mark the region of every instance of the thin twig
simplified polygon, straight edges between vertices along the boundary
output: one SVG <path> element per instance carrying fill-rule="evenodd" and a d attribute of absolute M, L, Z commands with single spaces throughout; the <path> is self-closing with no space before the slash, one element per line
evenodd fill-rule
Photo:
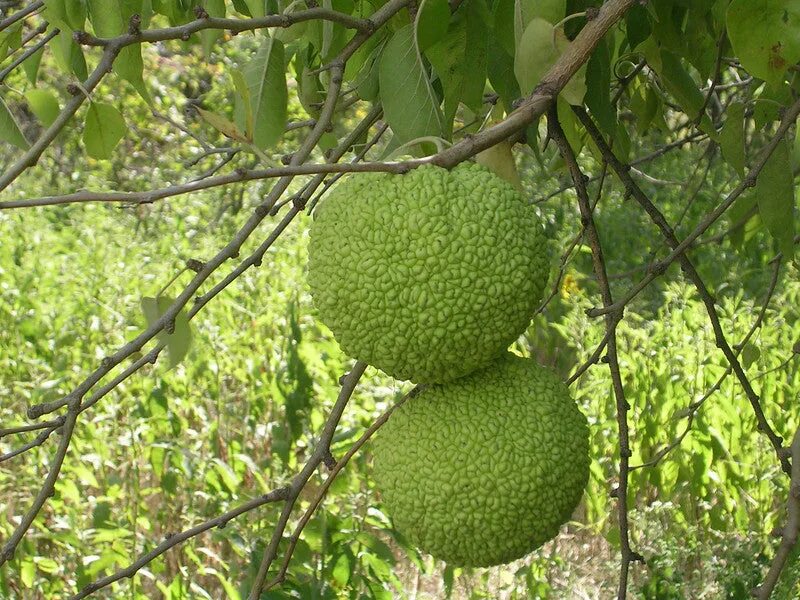
<path fill-rule="evenodd" d="M 786 110 L 775 134 L 767 145 L 763 148 L 759 159 L 755 162 L 747 176 L 736 186 L 716 208 L 704 217 L 694 230 L 677 245 L 668 256 L 652 266 L 652 271 L 612 306 L 592 309 L 587 313 L 591 316 L 597 316 L 610 312 L 619 311 L 652 282 L 656 278 L 665 272 L 667 267 L 673 262 L 719 219 L 744 191 L 749 188 L 754 187 L 756 179 L 771 155 L 791 127 L 800 113 L 800 100 L 799 99 Z"/>
<path fill-rule="evenodd" d="M 620 162 L 599 131 L 590 117 L 582 108 L 574 107 L 574 111 L 605 159 L 615 172 L 629 194 L 638 202 L 661 232 L 668 244 L 675 251 L 674 256 L 685 274 L 694 285 L 705 307 L 714 332 L 716 345 L 720 348 L 731 366 L 745 393 L 756 417 L 758 429 L 768 437 L 785 472 L 790 473 L 790 465 L 782 451 L 782 438 L 775 433 L 768 421 L 761 406 L 761 399 L 752 386 L 734 351 L 727 342 L 716 307 L 716 302 L 689 257 L 682 251 L 678 252 L 681 243 L 661 212 L 632 178 L 627 167 Z M 665 269 L 670 263 L 663 261 L 659 264 Z M 796 104 L 800 111 L 800 101 Z M 609 309 L 608 304 L 603 309 Z"/>
<path fill-rule="evenodd" d="M 316 445 L 312 454 L 301 471 L 292 479 L 282 512 L 273 532 L 269 545 L 265 551 L 247 600 L 257 600 L 261 596 L 269 569 L 277 555 L 278 547 L 297 499 L 308 481 L 325 458 L 330 453 L 330 444 L 345 408 L 360 378 L 367 367 L 366 363 L 358 361 L 343 379 L 341 391 L 324 426 L 323 431 Z"/>
<path fill-rule="evenodd" d="M 609 366 L 616 403 L 620 453 L 619 482 L 614 494 L 617 499 L 621 554 L 618 593 L 618 600 L 627 599 L 629 572 L 631 562 L 643 560 L 642 556 L 632 550 L 630 544 L 628 517 L 628 500 L 627 495 L 630 452 L 627 414 L 630 407 L 626 399 L 619 365 L 615 330 L 622 316 L 619 312 L 605 315 L 607 338 L 606 360 Z M 557 111 L 552 107 L 548 115 L 548 128 L 550 137 L 555 141 L 573 179 L 578 199 L 582 223 L 592 254 L 594 271 L 599 284 L 604 305 L 608 306 L 613 304 L 613 298 L 608 280 L 601 242 L 595 223 L 586 184 L 586 178 L 579 166 L 575 155 L 558 121 Z"/>
<path fill-rule="evenodd" d="M 0 22 L 0 32 L 1 32 L 17 22 L 40 9 L 44 6 L 44 2 L 41 0 L 32 3 L 25 8 L 11 15 Z"/>
<path fill-rule="evenodd" d="M 795 434 L 790 448 L 792 460 L 791 479 L 787 496 L 787 521 L 782 531 L 782 538 L 767 574 L 762 584 L 753 591 L 753 595 L 760 600 L 768 600 L 772 595 L 774 589 L 797 541 L 800 530 L 800 427 Z"/>
<path fill-rule="evenodd" d="M 264 494 L 220 515 L 179 533 L 166 536 L 164 540 L 154 548 L 123 569 L 87 585 L 68 600 L 79 600 L 124 578 L 131 578 L 140 570 L 159 556 L 174 547 L 215 527 L 224 527 L 232 520 L 241 515 L 267 504 L 287 500 L 289 488 L 279 488 L 268 493 Z"/>
<path fill-rule="evenodd" d="M 61 31 L 56 28 L 50 32 L 43 38 L 34 45 L 29 48 L 18 57 L 7 67 L 0 71 L 0 83 L 2 83 L 11 72 L 28 58 L 34 54 L 43 47 Z"/>

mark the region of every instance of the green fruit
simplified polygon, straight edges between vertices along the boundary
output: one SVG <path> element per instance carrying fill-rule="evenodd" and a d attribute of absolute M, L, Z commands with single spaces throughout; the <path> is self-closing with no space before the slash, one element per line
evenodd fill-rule
<path fill-rule="evenodd" d="M 316 212 L 311 229 L 308 282 L 321 320 L 330 328 L 345 353 L 374 366 L 399 379 L 430 383 L 446 382 L 465 375 L 495 359 L 527 328 L 540 300 L 547 279 L 549 263 L 545 238 L 534 211 L 511 185 L 480 165 L 464 162 L 450 171 L 429 164 L 402 175 L 371 173 L 353 175 L 337 186 Z"/>
<path fill-rule="evenodd" d="M 587 421 L 556 374 L 530 360 L 508 354 L 485 369 L 449 384 L 429 386 L 394 412 L 377 435 L 374 444 L 374 476 L 384 504 L 398 531 L 417 547 L 454 566 L 490 566 L 518 559 L 554 537 L 576 508 L 588 480 L 590 460 Z"/>

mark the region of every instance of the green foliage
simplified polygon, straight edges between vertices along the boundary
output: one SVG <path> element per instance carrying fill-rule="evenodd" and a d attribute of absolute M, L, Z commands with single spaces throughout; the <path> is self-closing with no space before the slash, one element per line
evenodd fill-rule
<path fill-rule="evenodd" d="M 0 569 L 0 598 L 61 597 L 132 562 L 171 533 L 188 528 L 288 482 L 309 456 L 349 364 L 326 328 L 315 321 L 305 280 L 307 218 L 301 216 L 264 257 L 262 269 L 249 269 L 188 323 L 182 310 L 171 334 L 159 334 L 171 358 L 132 376 L 82 414 L 53 497 L 10 563 Z M 8 73 L 0 90 L 0 176 L 76 97 L 83 104 L 31 171 L 3 192 L 1 201 L 90 190 L 141 191 L 241 169 L 274 166 L 299 146 L 305 120 L 317 119 L 331 82 L 331 61 L 359 34 L 337 22 L 310 21 L 236 36 L 212 28 L 155 44 L 133 43 L 122 50 L 111 74 L 92 90 L 84 89 L 104 50 L 75 43 L 76 30 L 110 38 L 136 28 L 147 30 L 191 23 L 200 5 L 212 16 L 247 18 L 306 10 L 313 5 L 286 0 L 130 0 L 46 0 L 43 11 L 0 32 L 1 71 L 41 38 L 25 41 L 33 26 L 46 22 L 61 32 Z M 632 569 L 632 598 L 743 598 L 761 579 L 774 550 L 769 531 L 783 523 L 787 487 L 733 375 L 698 408 L 689 408 L 718 382 L 729 366 L 716 347 L 704 308 L 673 266 L 629 304 L 617 331 L 631 426 L 632 465 L 629 495 L 633 545 L 648 561 Z M 798 0 L 661 0 L 634 6 L 606 36 L 562 94 L 557 113 L 587 175 L 606 173 L 569 103 L 585 104 L 621 159 L 644 157 L 691 134 L 704 134 L 679 150 L 636 165 L 636 179 L 683 238 L 756 166 L 798 90 Z M 183 267 L 188 259 L 203 260 L 225 245 L 271 188 L 271 182 L 248 182 L 143 205 L 60 206 L 23 213 L 0 213 L 0 424 L 23 425 L 27 406 L 59 399 L 164 310 L 164 284 L 178 272 L 178 288 L 192 277 Z M 380 142 L 367 158 L 387 156 L 403 144 L 416 152 L 463 140 L 507 116 L 576 38 L 600 0 L 465 0 L 454 11 L 442 0 L 426 0 L 397 14 L 348 59 L 332 125 L 311 154 L 315 163 L 377 102 L 394 140 Z M 564 534 L 516 564 L 487 571 L 446 567 L 423 555 L 392 527 L 373 486 L 370 450 L 356 454 L 302 534 L 283 586 L 264 598 L 385 598 L 415 595 L 419 598 L 561 598 L 583 592 L 609 598 L 616 594 L 619 536 L 611 491 L 619 477 L 616 411 L 606 366 L 593 365 L 571 388 L 590 423 L 590 480 L 585 498 Z M 785 255 L 774 297 L 740 358 L 774 427 L 784 437 L 797 427 L 797 355 L 790 352 L 800 336 L 800 274 L 793 263 L 800 129 L 795 123 L 750 190 L 688 252 L 711 288 L 732 345 L 743 339 L 761 309 L 777 249 Z M 108 598 L 246 598 L 279 511 L 270 505 L 196 537 L 106 590 Z M 584 314 L 600 301 L 588 246 L 579 241 L 547 307 L 518 343 L 516 350 L 554 367 L 564 379 L 589 357 L 604 335 L 602 321 Z M 650 222 L 607 175 L 595 214 L 616 299 L 631 289 L 666 251 Z M 545 145 L 544 124 L 527 127 L 525 151 L 497 161 L 506 174 L 520 168 L 525 196 L 538 204 L 550 245 L 563 252 L 582 228 L 571 190 L 543 202 L 568 180 L 554 144 Z M 56 432 L 39 448 L 0 465 L 0 512 L 19 516 L 39 488 L 60 435 Z M 344 416 L 331 451 L 339 458 L 405 387 L 371 369 Z M 320 6 L 365 19 L 385 4 L 380 0 L 333 0 Z M 797 597 L 795 555 L 774 595 L 781 600 Z M 0 453 L 12 451 L 37 434 L 1 438 Z M 299 505 L 306 508 L 324 478 L 315 474 Z M 263 239 L 260 231 L 240 247 L 243 257 Z M 14 519 L 0 523 L 0 539 L 8 538 Z"/>

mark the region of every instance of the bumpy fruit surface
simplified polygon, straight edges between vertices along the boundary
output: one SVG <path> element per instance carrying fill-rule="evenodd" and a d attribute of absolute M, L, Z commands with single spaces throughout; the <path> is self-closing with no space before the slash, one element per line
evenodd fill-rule
<path fill-rule="evenodd" d="M 398 531 L 419 548 L 454 566 L 489 566 L 517 560 L 555 536 L 577 506 L 588 479 L 590 462 L 587 421 L 556 374 L 534 362 L 508 354 L 487 368 L 448 384 L 429 386 L 394 412 L 377 435 L 374 444 L 374 475 L 382 500 Z"/>
<path fill-rule="evenodd" d="M 497 358 L 528 326 L 546 285 L 549 263 L 543 231 L 534 211 L 511 185 L 481 165 L 464 163 L 449 171 L 429 164 L 402 175 L 371 173 L 352 175 L 336 187 L 316 212 L 311 229 L 308 281 L 320 318 L 330 328 L 345 353 L 374 366 L 399 379 L 433 383 L 449 381 L 469 373 Z"/>

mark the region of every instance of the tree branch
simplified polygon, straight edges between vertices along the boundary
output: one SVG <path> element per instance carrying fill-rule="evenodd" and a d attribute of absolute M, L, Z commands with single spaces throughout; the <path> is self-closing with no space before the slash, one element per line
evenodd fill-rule
<path fill-rule="evenodd" d="M 626 398 L 619 365 L 615 331 L 622 314 L 606 314 L 606 339 L 607 352 L 606 356 L 610 371 L 617 409 L 617 418 L 620 441 L 620 454 L 619 483 L 614 495 L 617 499 L 620 536 L 621 558 L 618 592 L 618 600 L 626 600 L 630 563 L 644 559 L 631 549 L 629 536 L 627 491 L 628 483 L 630 452 L 627 413 L 630 408 Z M 608 306 L 614 303 L 608 280 L 600 238 L 594 222 L 592 209 L 586 185 L 586 178 L 579 166 L 575 155 L 558 121 L 557 112 L 553 106 L 548 113 L 548 129 L 550 137 L 554 140 L 572 176 L 577 194 L 582 223 L 586 237 L 592 252 L 593 266 L 599 284 L 604 305 Z"/>
<path fill-rule="evenodd" d="M 586 112 L 580 107 L 572 108 L 607 162 L 615 172 L 629 194 L 638 202 L 661 232 L 666 241 L 675 252 L 675 256 L 685 274 L 694 285 L 707 311 L 715 336 L 716 345 L 721 349 L 742 386 L 754 412 L 758 425 L 758 429 L 768 437 L 785 472 L 790 473 L 789 462 L 782 453 L 782 438 L 775 433 L 767 420 L 760 403 L 760 398 L 753 388 L 737 357 L 728 343 L 724 334 L 716 308 L 716 302 L 692 262 L 683 251 L 677 251 L 681 244 L 664 216 L 632 178 L 627 167 L 620 162 Z M 662 265 L 670 264 L 662 261 Z M 800 100 L 797 105 L 800 109 Z"/>
<path fill-rule="evenodd" d="M 766 576 L 762 584 L 752 594 L 760 600 L 769 600 L 790 555 L 796 544 L 800 530 L 800 427 L 795 434 L 790 448 L 792 460 L 791 480 L 787 496 L 787 522 L 783 529 L 781 542 Z"/>
<path fill-rule="evenodd" d="M 44 6 L 44 2 L 41 0 L 32 3 L 25 8 L 11 15 L 0 22 L 0 32 L 1 32 L 17 22 L 40 9 Z"/>

